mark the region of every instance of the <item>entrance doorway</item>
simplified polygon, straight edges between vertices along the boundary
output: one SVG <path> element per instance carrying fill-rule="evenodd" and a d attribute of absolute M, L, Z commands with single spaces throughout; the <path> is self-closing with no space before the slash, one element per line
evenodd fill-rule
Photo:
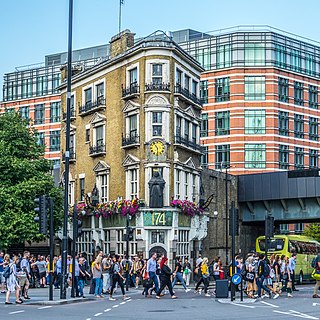
<path fill-rule="evenodd" d="M 149 250 L 149 257 L 151 257 L 152 252 L 156 252 L 159 258 L 162 255 L 167 256 L 167 252 L 163 247 L 159 246 L 156 246 L 154 247 L 153 248 Z"/>

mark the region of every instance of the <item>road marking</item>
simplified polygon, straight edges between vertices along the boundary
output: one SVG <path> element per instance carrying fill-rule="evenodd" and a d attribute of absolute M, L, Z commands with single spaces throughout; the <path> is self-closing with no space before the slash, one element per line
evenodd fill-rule
<path fill-rule="evenodd" d="M 121 305 L 126 304 L 126 302 L 124 301 L 119 304 Z"/>
<path fill-rule="evenodd" d="M 243 304 L 239 304 L 232 302 L 230 304 L 243 307 L 250 308 L 256 308 L 253 306 L 248 306 Z"/>
<path fill-rule="evenodd" d="M 104 310 L 104 312 L 108 312 L 112 309 L 111 308 L 107 308 L 109 309 Z"/>
<path fill-rule="evenodd" d="M 87 318 L 86 320 L 91 320 L 91 318 Z"/>
<path fill-rule="evenodd" d="M 16 314 L 25 312 L 25 310 L 22 310 L 18 311 L 11 312 L 8 314 Z"/>
<path fill-rule="evenodd" d="M 51 308 L 53 307 L 51 306 L 45 306 L 43 307 L 39 307 L 38 310 L 46 309 Z"/>
<path fill-rule="evenodd" d="M 133 299 L 129 299 L 129 300 L 126 301 L 128 302 L 133 301 L 131 300 Z"/>
<path fill-rule="evenodd" d="M 289 312 L 286 312 L 274 310 L 272 311 L 277 313 L 289 315 L 302 318 L 309 319 L 319 320 L 319 318 L 313 317 L 306 314 L 301 313 L 293 310 L 289 310 Z"/>
<path fill-rule="evenodd" d="M 268 303 L 264 301 L 259 301 L 264 304 L 275 308 L 279 308 L 279 306 L 271 304 L 272 303 Z"/>
<path fill-rule="evenodd" d="M 93 316 L 97 317 L 103 314 L 104 313 L 98 313 Z"/>
<path fill-rule="evenodd" d="M 112 306 L 112 308 L 116 308 L 120 306 L 119 305 L 116 305 Z"/>
<path fill-rule="evenodd" d="M 315 306 L 320 305 L 319 303 L 313 303 L 312 306 Z"/>

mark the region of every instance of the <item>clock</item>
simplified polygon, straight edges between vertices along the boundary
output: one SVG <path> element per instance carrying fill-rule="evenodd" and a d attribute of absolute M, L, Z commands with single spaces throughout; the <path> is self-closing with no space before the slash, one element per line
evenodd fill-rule
<path fill-rule="evenodd" d="M 150 150 L 152 154 L 158 156 L 162 154 L 165 150 L 165 146 L 163 142 L 161 141 L 153 141 L 150 145 Z"/>

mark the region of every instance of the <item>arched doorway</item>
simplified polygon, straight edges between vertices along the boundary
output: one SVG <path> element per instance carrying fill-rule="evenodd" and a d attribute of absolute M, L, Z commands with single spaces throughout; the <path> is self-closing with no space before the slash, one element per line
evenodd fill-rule
<path fill-rule="evenodd" d="M 151 257 L 151 254 L 154 252 L 156 252 L 159 258 L 162 255 L 167 256 L 167 252 L 163 247 L 159 246 L 154 246 L 156 247 L 152 247 L 149 251 L 149 257 Z"/>

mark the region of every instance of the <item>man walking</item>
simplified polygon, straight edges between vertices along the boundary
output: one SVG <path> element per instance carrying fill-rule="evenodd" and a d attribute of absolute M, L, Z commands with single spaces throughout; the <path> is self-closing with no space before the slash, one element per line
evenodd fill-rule
<path fill-rule="evenodd" d="M 183 278 L 182 271 L 182 260 L 181 258 L 177 258 L 175 266 L 175 269 L 173 275 L 174 275 L 174 279 L 172 283 L 172 288 L 174 287 L 177 281 L 180 281 L 185 290 L 185 292 L 189 292 L 191 290 L 187 288 L 185 282 Z"/>
<path fill-rule="evenodd" d="M 290 271 L 292 282 L 292 291 L 299 291 L 295 286 L 295 273 L 296 257 L 296 253 L 294 252 L 289 259 L 288 267 Z"/>
<path fill-rule="evenodd" d="M 152 280 L 153 280 L 155 287 L 155 291 L 158 295 L 159 289 L 159 287 L 158 278 L 156 274 L 157 264 L 156 260 L 157 256 L 157 254 L 156 252 L 152 252 L 151 258 L 147 261 L 147 269 L 148 277 Z"/>

